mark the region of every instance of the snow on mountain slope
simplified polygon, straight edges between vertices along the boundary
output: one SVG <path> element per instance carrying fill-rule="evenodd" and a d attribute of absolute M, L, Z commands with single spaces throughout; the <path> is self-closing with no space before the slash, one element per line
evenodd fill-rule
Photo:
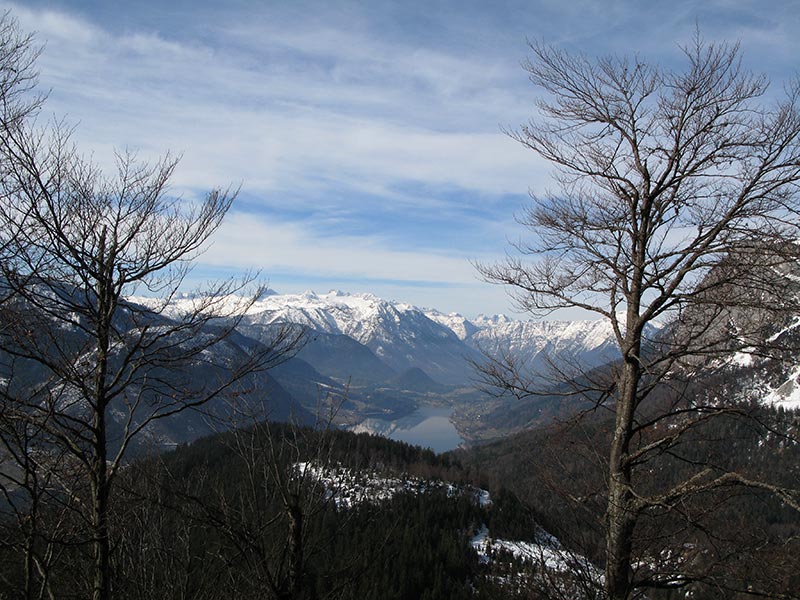
<path fill-rule="evenodd" d="M 452 330 L 431 319 L 421 310 L 409 304 L 387 301 L 370 294 L 349 294 L 333 290 L 325 295 L 308 292 L 297 295 L 275 295 L 266 297 L 253 304 L 244 321 L 255 324 L 265 324 L 281 322 L 291 322 L 303 325 L 314 331 L 332 334 L 343 334 L 366 346 L 390 367 L 399 372 L 414 367 L 422 369 L 427 375 L 440 382 L 450 384 L 461 384 L 469 377 L 470 369 L 467 359 L 475 352 L 463 344 Z"/>
<path fill-rule="evenodd" d="M 296 474 L 302 478 L 316 481 L 324 487 L 326 499 L 334 501 L 339 508 L 351 508 L 363 503 L 378 503 L 387 500 L 400 493 L 422 494 L 436 490 L 443 490 L 451 497 L 462 495 L 469 497 L 476 505 L 486 508 L 492 505 L 490 493 L 486 490 L 469 485 L 457 485 L 436 479 L 426 479 L 405 474 L 397 475 L 371 470 L 355 470 L 339 465 L 324 465 L 313 461 L 295 463 Z"/>
<path fill-rule="evenodd" d="M 316 331 L 344 334 L 367 346 L 396 370 L 419 367 L 432 377 L 446 383 L 460 383 L 472 376 L 466 359 L 479 359 L 481 351 L 495 356 L 510 352 L 531 368 L 544 367 L 549 359 L 569 361 L 590 369 L 612 360 L 616 355 L 612 329 L 608 321 L 521 321 L 498 315 L 470 320 L 457 313 L 444 313 L 430 309 L 421 309 L 409 304 L 385 301 L 370 294 L 351 294 L 335 291 L 327 294 L 273 295 L 257 302 L 249 312 L 249 318 L 262 323 L 281 321 L 300 323 Z"/>
<path fill-rule="evenodd" d="M 788 410 L 795 410 L 800 409 L 800 365 L 796 365 L 787 379 L 774 388 L 767 383 L 762 401 L 770 405 L 778 406 Z"/>
<path fill-rule="evenodd" d="M 446 314 L 432 309 L 426 309 L 425 313 L 428 318 L 446 327 L 455 333 L 457 337 L 463 341 L 466 340 L 479 330 L 477 326 L 466 318 L 458 313 L 450 313 Z"/>
<path fill-rule="evenodd" d="M 537 541 L 530 542 L 506 540 L 492 537 L 487 526 L 483 524 L 476 534 L 471 538 L 470 543 L 482 563 L 490 563 L 492 556 L 505 553 L 549 571 L 556 573 L 582 573 L 590 576 L 598 582 L 602 576 L 600 570 L 584 557 L 568 550 L 562 546 L 558 539 L 544 531 Z"/>
<path fill-rule="evenodd" d="M 378 504 L 402 493 L 419 495 L 442 490 L 449 497 L 464 497 L 488 513 L 494 509 L 491 495 L 487 490 L 469 485 L 457 485 L 437 479 L 430 479 L 366 470 L 355 470 L 339 465 L 324 465 L 313 462 L 302 462 L 294 465 L 297 476 L 321 484 L 326 499 L 335 503 L 338 508 L 348 510 L 365 503 Z M 547 578 L 556 575 L 565 597 L 574 597 L 564 576 L 579 573 L 599 582 L 602 576 L 599 570 L 584 557 L 565 548 L 558 539 L 540 527 L 534 541 L 519 541 L 502 539 L 492 536 L 486 524 L 482 522 L 469 540 L 470 547 L 474 550 L 481 564 L 488 565 L 492 563 L 505 564 L 505 577 L 509 574 L 507 557 L 511 557 L 523 564 L 533 566 L 537 577 Z"/>
<path fill-rule="evenodd" d="M 720 362 L 728 372 L 728 380 L 735 381 L 740 397 L 757 400 L 764 404 L 782 408 L 786 410 L 800 410 L 800 357 L 797 352 L 800 347 L 800 316 L 795 316 L 765 340 L 766 347 L 750 347 L 735 353 Z M 778 355 L 768 359 L 768 346 L 773 349 L 782 348 Z"/>
<path fill-rule="evenodd" d="M 387 301 L 370 294 L 333 291 L 323 294 L 308 291 L 301 294 L 273 294 L 262 296 L 248 308 L 243 327 L 285 322 L 300 324 L 316 332 L 333 335 L 344 335 L 367 347 L 390 368 L 397 372 L 417 367 L 440 383 L 463 385 L 475 376 L 468 361 L 481 359 L 481 351 L 495 356 L 510 352 L 531 368 L 545 367 L 549 359 L 567 360 L 591 369 L 616 357 L 611 328 L 605 321 L 522 321 L 499 315 L 471 320 L 457 313 L 444 313 L 431 309 L 422 309 L 406 303 Z M 199 299 L 188 297 L 176 299 L 169 310 L 175 312 L 192 308 Z M 236 297 L 221 301 L 226 308 L 236 307 Z"/>
<path fill-rule="evenodd" d="M 274 323 L 290 322 L 303 325 L 319 335 L 311 337 L 303 355 L 319 372 L 334 378 L 381 384 L 401 374 L 418 369 L 439 384 L 469 386 L 476 376 L 469 362 L 486 360 L 480 352 L 496 357 L 510 355 L 520 367 L 532 372 L 547 372 L 553 362 L 565 373 L 591 370 L 615 359 L 618 353 L 610 324 L 606 321 L 524 321 L 498 315 L 469 319 L 459 314 L 419 308 L 407 303 L 387 301 L 370 294 L 354 294 L 332 291 L 325 294 L 310 292 L 289 295 L 273 294 L 263 296 L 249 306 L 241 327 L 242 334 L 257 337 L 256 330 Z M 788 319 L 784 322 L 771 324 L 762 343 L 785 347 L 778 362 L 759 359 L 760 350 L 750 354 L 741 351 L 717 363 L 728 364 L 737 389 L 730 393 L 790 409 L 800 408 L 800 362 L 790 348 L 800 348 L 800 318 Z M 202 298 L 182 297 L 174 300 L 166 312 L 175 313 L 196 307 Z M 241 298 L 220 298 L 221 305 L 230 310 L 241 306 Z"/>
<path fill-rule="evenodd" d="M 482 317 L 475 321 L 480 330 L 470 338 L 472 344 L 493 356 L 508 354 L 514 356 L 520 364 L 526 364 L 530 368 L 545 367 L 548 360 L 565 361 L 579 366 L 585 370 L 599 366 L 612 360 L 618 356 L 611 326 L 608 321 L 518 321 L 496 316 L 494 317 Z"/>
<path fill-rule="evenodd" d="M 520 342 L 527 340 L 529 345 L 534 339 L 537 346 L 543 347 L 548 341 L 563 340 L 559 345 L 563 346 L 579 341 L 582 348 L 592 350 L 606 345 L 612 340 L 613 332 L 610 322 L 606 320 L 548 321 L 525 321 L 513 320 L 503 315 L 496 315 L 491 317 L 479 316 L 474 322 L 480 330 L 472 337 L 479 339 L 503 338 Z"/>
<path fill-rule="evenodd" d="M 504 315 L 486 316 L 482 315 L 471 321 L 456 313 L 445 314 L 435 311 L 426 311 L 427 316 L 448 327 L 462 340 L 473 348 L 493 356 L 509 354 L 530 368 L 544 367 L 547 359 L 566 360 L 578 363 L 584 368 L 589 369 L 614 359 L 617 352 L 614 344 L 613 331 L 609 322 L 604 320 L 586 321 L 525 321 L 512 319 Z"/>
<path fill-rule="evenodd" d="M 316 331 L 344 334 L 366 345 L 379 341 L 392 341 L 398 336 L 413 339 L 423 336 L 446 339 L 452 335 L 451 331 L 428 319 L 421 310 L 409 304 L 383 300 L 371 294 L 350 294 L 337 291 L 319 294 L 309 291 L 299 295 L 272 295 L 256 302 L 248 312 L 248 319 L 264 323 L 286 321 L 305 325 Z"/>

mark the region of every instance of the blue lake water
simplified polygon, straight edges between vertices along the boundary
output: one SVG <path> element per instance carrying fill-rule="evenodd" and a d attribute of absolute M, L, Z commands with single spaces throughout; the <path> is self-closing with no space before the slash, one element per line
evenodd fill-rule
<path fill-rule="evenodd" d="M 392 439 L 430 448 L 438 453 L 443 452 L 457 448 L 463 440 L 449 419 L 453 411 L 448 408 L 429 406 L 421 406 L 410 415 L 394 421 L 387 421 L 379 419 L 370 419 L 362 424 L 365 428 L 384 435 Z"/>

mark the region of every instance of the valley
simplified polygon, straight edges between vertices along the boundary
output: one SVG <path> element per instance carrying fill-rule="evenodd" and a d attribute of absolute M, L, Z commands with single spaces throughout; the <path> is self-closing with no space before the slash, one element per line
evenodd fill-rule
<path fill-rule="evenodd" d="M 614 358 L 610 327 L 598 321 L 556 322 L 516 321 L 504 316 L 469 318 L 382 299 L 370 294 L 350 294 L 336 291 L 325 294 L 310 292 L 298 295 L 268 294 L 251 306 L 239 329 L 243 334 L 268 341 L 271 327 L 290 322 L 306 331 L 304 345 L 296 356 L 272 371 L 273 377 L 309 411 L 323 410 L 323 418 L 330 417 L 336 424 L 347 427 L 370 427 L 363 422 L 372 419 L 391 421 L 408 417 L 425 405 L 449 409 L 459 436 L 468 443 L 502 436 L 512 430 L 476 416 L 495 413 L 505 403 L 482 390 L 477 364 L 512 352 L 529 371 L 545 369 L 551 363 L 580 364 L 592 369 Z M 192 304 L 192 298 L 175 302 L 175 311 Z"/>
<path fill-rule="evenodd" d="M 442 451 L 465 445 L 495 441 L 525 430 L 548 425 L 555 419 L 567 419 L 593 405 L 590 396 L 562 393 L 569 382 L 601 371 L 615 359 L 613 331 L 604 321 L 522 321 L 499 315 L 472 319 L 371 296 L 334 291 L 324 294 L 282 295 L 270 292 L 250 306 L 237 327 L 238 345 L 261 343 L 269 345 L 278 331 L 295 326 L 302 340 L 292 355 L 269 370 L 265 381 L 247 392 L 260 412 L 280 421 L 292 417 L 302 423 L 330 424 L 350 430 L 409 437 L 398 438 Z M 790 352 L 777 362 L 761 356 L 769 352 L 754 345 L 746 359 L 734 356 L 712 366 L 736 382 L 740 399 L 751 399 L 778 407 L 792 407 L 797 388 L 795 359 Z M 513 356 L 521 381 L 540 390 L 538 394 L 517 398 L 498 388 L 478 367 Z M 775 322 L 764 332 L 765 344 L 793 348 L 798 345 L 796 321 L 790 314 L 783 325 Z M 194 433 L 180 432 L 181 422 L 159 430 L 160 438 L 167 446 L 210 431 L 201 421 L 193 423 Z M 203 299 L 187 297 L 175 299 L 163 313 L 171 319 L 190 309 Z M 149 300 L 131 297 L 130 301 L 147 306 Z M 225 301 L 232 305 L 242 301 L 233 297 Z M 413 432 L 409 432 L 428 418 L 427 424 Z"/>
<path fill-rule="evenodd" d="M 283 297 L 274 293 L 250 307 L 216 351 L 215 365 L 233 365 L 246 348 L 275 347 L 276 335 L 301 340 L 268 369 L 252 373 L 201 411 L 188 411 L 149 425 L 120 475 L 121 489 L 114 502 L 141 526 L 116 551 L 126 577 L 142 577 L 141 583 L 129 583 L 129 598 L 149 597 L 155 584 L 167 589 L 191 572 L 190 594 L 221 594 L 219 576 L 241 595 L 274 585 L 276 597 L 298 584 L 312 596 L 338 589 L 341 598 L 386 598 L 387 589 L 397 589 L 397 597 L 480 598 L 548 597 L 555 590 L 565 598 L 594 598 L 602 587 L 604 476 L 597 457 L 608 451 L 611 423 L 590 392 L 573 395 L 570 386 L 599 381 L 614 365 L 613 341 L 599 322 L 521 322 L 502 317 L 468 319 L 358 294 L 334 293 Z M 748 339 L 752 352 L 717 355 L 704 372 L 671 379 L 692 402 L 731 406 L 709 421 L 692 424 L 692 444 L 650 457 L 641 467 L 650 494 L 692 476 L 688 465 L 709 461 L 745 480 L 770 472 L 773 485 L 792 487 L 798 480 L 800 419 L 792 409 L 796 393 L 796 318 L 766 326 L 760 339 Z M 667 554 L 659 530 L 643 524 L 637 537 L 647 561 L 639 572 L 676 570 L 696 580 L 687 599 L 725 581 L 736 587 L 744 578 L 769 591 L 790 589 L 797 579 L 782 545 L 800 537 L 800 521 L 790 507 L 769 497 L 744 495 L 730 499 L 711 489 L 685 510 L 696 512 L 696 527 L 686 528 L 668 512 L 654 517 L 671 532 Z M 539 376 L 552 365 L 561 365 L 541 393 L 524 396 L 498 394 L 478 378 L 477 364 L 510 356 L 527 358 L 515 365 Z M 126 302 L 119 323 L 169 325 L 204 299 L 180 298 L 160 314 L 148 312 L 146 299 Z M 679 401 L 664 387 L 651 397 L 649 411 L 676 414 L 654 433 L 665 435 L 684 426 Z M 4 470 L 6 502 L 23 515 L 28 502 L 20 468 Z M 179 380 L 203 388 L 225 373 L 202 361 L 186 363 Z M 11 392 L 18 395 L 39 375 L 16 360 Z M 51 533 L 58 547 L 67 548 L 72 529 L 61 524 Z M 309 547 L 310 557 L 302 559 L 302 583 L 286 564 Z M 79 586 L 54 565 L 51 575 L 61 590 Z M 164 556 L 159 564 L 136 559 L 138 545 Z M 588 365 L 572 383 L 565 380 L 568 365 Z M 87 556 L 65 550 L 64 564 L 82 564 Z M 718 502 L 730 512 L 704 512 L 703 505 Z M 703 532 L 711 530 L 721 537 L 709 547 Z M 216 558 L 194 551 L 213 546 Z M 361 563 L 363 553 L 375 555 L 377 562 Z M 732 530 L 727 514 L 743 518 Z M 79 331 L 65 327 L 62 334 L 79 338 Z M 644 438 L 637 448 L 659 448 Z M 753 559 L 770 565 L 755 572 Z M 675 597 L 650 592 L 651 600 Z M 155 530 L 176 531 L 174 540 Z M 784 350 L 770 358 L 770 345 Z M 730 557 L 734 551 L 743 557 L 741 564 Z M 301 521 L 306 533 L 292 533 Z M 184 554 L 187 564 L 172 562 Z M 13 466 L 13 455 L 0 458 Z"/>
<path fill-rule="evenodd" d="M 0 357 L 0 600 L 800 600 L 800 80 L 795 73 L 797 7 L 683 0 L 673 3 L 379 3 L 357 2 L 124 3 L 0 0 Z M 766 71 L 751 71 L 739 40 L 753 46 Z"/>

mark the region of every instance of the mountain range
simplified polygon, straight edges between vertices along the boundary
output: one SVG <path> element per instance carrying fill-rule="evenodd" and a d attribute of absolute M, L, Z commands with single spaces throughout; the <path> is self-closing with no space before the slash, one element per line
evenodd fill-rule
<path fill-rule="evenodd" d="M 294 418 L 307 424 L 320 419 L 349 427 L 379 420 L 388 421 L 405 418 L 424 405 L 449 408 L 460 435 L 467 441 L 494 439 L 547 420 L 570 409 L 562 400 L 536 398 L 525 401 L 496 398 L 484 391 L 475 365 L 510 356 L 522 372 L 541 372 L 554 365 L 567 372 L 573 366 L 583 372 L 601 369 L 618 356 L 613 331 L 608 321 L 544 321 L 518 320 L 502 315 L 468 317 L 386 300 L 370 294 L 333 291 L 321 295 L 310 291 L 300 294 L 266 293 L 250 305 L 235 297 L 221 299 L 231 306 L 247 306 L 235 332 L 215 348 L 213 365 L 203 360 L 176 375 L 200 388 L 221 375 L 216 372 L 254 344 L 270 344 L 277 330 L 290 324 L 304 330 L 304 343 L 292 357 L 267 372 L 254 373 L 240 384 L 239 401 L 258 406 L 275 420 Z M 723 370 L 740 393 L 789 408 L 800 406 L 800 363 L 789 349 L 781 361 L 766 361 L 757 355 L 733 354 L 710 366 L 718 371 Z M 158 444 L 180 443 L 212 432 L 221 425 L 209 421 L 209 415 L 189 412 L 150 429 L 148 438 Z M 772 324 L 767 342 L 795 349 L 800 343 L 798 318 L 788 322 Z M 172 319 L 196 306 L 203 299 L 187 296 L 175 298 L 166 310 L 151 319 Z M 17 366 L 16 385 L 34 385 L 41 377 L 34 368 L 23 378 Z M 205 407 L 213 420 L 226 411 L 223 398 Z M 150 305 L 155 301 L 145 298 L 127 298 L 128 304 Z M 10 377 L 0 363 L 0 377 Z M 78 335 L 65 330 L 62 335 Z M 123 318 L 118 327 L 126 328 Z"/>
<path fill-rule="evenodd" d="M 258 301 L 249 310 L 241 329 L 245 334 L 254 327 L 289 322 L 306 327 L 310 333 L 310 341 L 299 356 L 328 376 L 362 378 L 373 381 L 387 379 L 387 373 L 399 374 L 411 368 L 420 369 L 434 381 L 453 386 L 469 385 L 476 375 L 471 363 L 482 360 L 483 355 L 496 356 L 502 353 L 513 353 L 523 362 L 532 367 L 548 358 L 576 360 L 589 369 L 614 359 L 615 354 L 611 327 L 603 321 L 520 321 L 501 315 L 487 317 L 482 315 L 472 320 L 456 313 L 448 314 L 403 303 L 384 300 L 370 294 L 353 294 L 333 291 L 326 294 L 306 293 L 295 295 L 269 295 Z M 350 362 L 349 371 L 336 361 L 333 370 L 326 363 L 335 354 Z"/>
<path fill-rule="evenodd" d="M 568 372 L 589 372 L 613 361 L 619 355 L 611 326 L 606 320 L 545 321 L 519 320 L 502 315 L 472 317 L 386 300 L 368 293 L 316 292 L 308 291 L 301 294 L 265 293 L 248 307 L 238 327 L 238 336 L 268 343 L 276 328 L 290 323 L 305 329 L 305 344 L 293 358 L 270 371 L 273 388 L 281 390 L 269 399 L 273 403 L 297 402 L 309 414 L 324 414 L 339 424 L 353 426 L 373 418 L 388 420 L 405 417 L 422 405 L 446 406 L 454 410 L 453 419 L 466 440 L 492 439 L 551 418 L 566 409 L 561 402 L 531 399 L 521 402 L 492 398 L 482 391 L 476 366 L 503 357 L 513 357 L 515 365 L 525 372 L 544 372 L 553 365 Z M 765 370 L 764 361 L 756 357 L 731 355 L 712 367 L 724 366 L 732 380 L 742 381 L 742 389 L 770 403 L 793 407 L 800 394 L 793 354 L 788 353 L 784 361 Z M 772 341 L 797 337 L 795 323 L 773 324 Z M 187 296 L 175 299 L 167 314 L 189 310 L 198 299 Z M 286 414 L 290 410 L 285 406 L 275 408 L 275 414 Z M 232 297 L 229 304 L 234 305 L 241 299 Z M 146 304 L 147 299 L 132 299 Z"/>

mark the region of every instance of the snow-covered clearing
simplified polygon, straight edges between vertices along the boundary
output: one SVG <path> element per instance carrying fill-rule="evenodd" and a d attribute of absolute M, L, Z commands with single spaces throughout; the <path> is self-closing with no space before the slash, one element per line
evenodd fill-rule
<path fill-rule="evenodd" d="M 399 476 L 391 476 L 375 471 L 358 471 L 339 465 L 332 466 L 322 465 L 312 462 L 300 462 L 295 465 L 296 472 L 302 477 L 310 478 L 322 484 L 327 497 L 332 500 L 341 508 L 349 508 L 365 502 L 376 503 L 390 499 L 398 493 L 406 493 L 419 494 L 437 490 L 445 490 L 448 495 L 470 494 L 478 506 L 485 507 L 491 505 L 491 497 L 488 491 L 471 486 L 458 486 L 439 480 L 432 480 L 403 475 Z"/>

